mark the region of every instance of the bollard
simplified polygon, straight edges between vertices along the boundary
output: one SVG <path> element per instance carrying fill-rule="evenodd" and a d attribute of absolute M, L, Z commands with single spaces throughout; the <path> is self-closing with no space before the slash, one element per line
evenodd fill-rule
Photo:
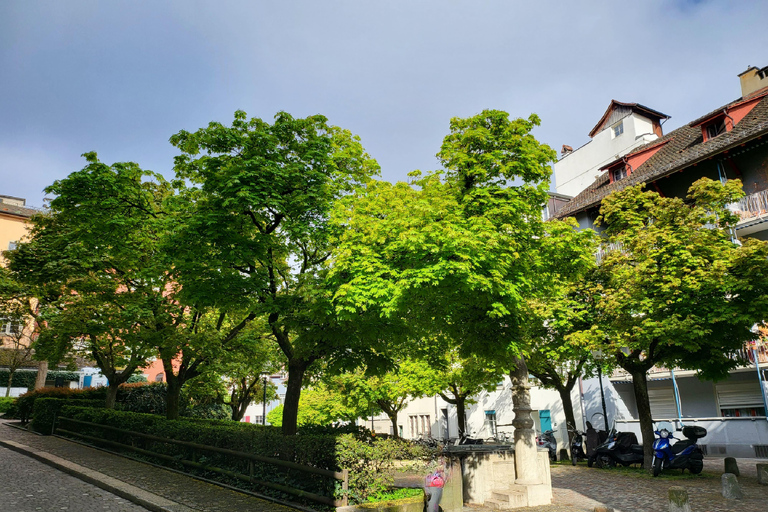
<path fill-rule="evenodd" d="M 721 478 L 722 490 L 722 494 L 724 498 L 729 499 L 743 499 L 743 493 L 739 484 L 737 478 L 734 474 L 730 473 L 724 473 Z"/>
<path fill-rule="evenodd" d="M 737 463 L 736 459 L 732 457 L 726 457 L 724 460 L 724 473 L 730 473 L 736 475 L 737 477 L 741 475 L 740 474 Z"/>
<path fill-rule="evenodd" d="M 689 497 L 686 489 L 678 486 L 674 486 L 669 488 L 668 494 L 669 498 L 669 512 L 691 512 L 689 501 Z"/>
<path fill-rule="evenodd" d="M 768 464 L 759 463 L 756 465 L 757 471 L 757 479 L 759 484 L 764 485 L 768 485 Z"/>
<path fill-rule="evenodd" d="M 560 461 L 564 461 L 569 460 L 569 457 L 568 452 L 565 448 L 561 448 L 559 452 L 560 457 L 559 458 Z"/>

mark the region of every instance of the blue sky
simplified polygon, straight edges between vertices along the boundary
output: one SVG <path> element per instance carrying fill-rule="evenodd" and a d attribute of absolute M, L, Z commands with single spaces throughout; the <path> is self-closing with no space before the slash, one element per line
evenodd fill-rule
<path fill-rule="evenodd" d="M 181 129 L 193 130 L 213 120 L 229 123 L 236 108 L 268 120 L 280 109 L 299 117 L 321 112 L 334 124 L 353 130 L 381 165 L 384 180 L 404 180 L 408 171 L 436 169 L 436 154 L 452 116 L 467 117 L 489 107 L 524 117 L 535 111 L 543 120 L 535 135 L 558 151 L 562 144 L 581 146 L 611 100 L 641 103 L 672 116 L 663 128 L 668 131 L 740 96 L 737 75 L 749 66 L 768 66 L 768 1 L 693 1 L 649 0 L 641 2 L 566 1 L 287 1 L 65 1 L 3 0 L 0 5 L 0 194 L 26 197 L 29 204 L 41 206 L 45 186 L 83 166 L 82 152 L 96 151 L 104 162 L 131 161 L 171 177 L 174 149 L 167 139 Z"/>

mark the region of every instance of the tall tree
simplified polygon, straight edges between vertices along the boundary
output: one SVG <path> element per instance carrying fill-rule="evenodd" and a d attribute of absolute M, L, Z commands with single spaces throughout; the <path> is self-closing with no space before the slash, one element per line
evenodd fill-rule
<path fill-rule="evenodd" d="M 724 184 L 703 178 L 692 184 L 686 199 L 665 197 L 636 186 L 612 194 L 603 201 L 598 222 L 605 227 L 606 242 L 617 248 L 607 254 L 599 268 L 596 290 L 598 317 L 597 328 L 584 333 L 593 345 L 614 356 L 617 364 L 631 374 L 645 452 L 645 467 L 651 469 L 653 429 L 646 373 L 654 365 L 698 370 L 703 378 L 724 378 L 729 370 L 740 363 L 733 354 L 753 338 L 752 326 L 763 318 L 768 300 L 768 242 L 748 239 L 736 244 L 730 234 L 738 219 L 726 206 L 743 195 L 740 181 L 734 180 Z"/>
<path fill-rule="evenodd" d="M 33 348 L 33 337 L 36 324 L 35 320 L 38 301 L 33 297 L 30 289 L 22 284 L 11 278 L 7 269 L 0 267 L 0 328 L 9 327 L 0 331 L 0 364 L 8 368 L 9 373 L 5 396 L 9 397 L 14 374 L 19 368 L 32 362 Z"/>
<path fill-rule="evenodd" d="M 346 352 L 356 337 L 353 326 L 340 327 L 330 304 L 331 291 L 326 287 L 325 266 L 333 250 L 333 239 L 339 226 L 329 224 L 329 214 L 335 201 L 365 184 L 378 170 L 378 164 L 365 153 L 358 139 L 349 132 L 329 125 L 323 115 L 297 119 L 284 112 L 278 113 L 272 124 L 256 118 L 248 120 L 244 112 L 238 111 L 231 126 L 214 123 L 193 133 L 181 131 L 170 140 L 182 153 L 174 159 L 178 181 L 190 184 L 177 199 L 191 206 L 190 214 L 181 218 L 171 243 L 177 255 L 174 273 L 188 302 L 224 310 L 234 305 L 248 312 L 245 321 L 264 316 L 272 335 L 286 358 L 288 378 L 282 427 L 285 434 L 295 434 L 300 394 L 305 375 L 312 364 L 342 349 Z M 375 341 L 358 345 L 360 354 L 375 347 Z"/>

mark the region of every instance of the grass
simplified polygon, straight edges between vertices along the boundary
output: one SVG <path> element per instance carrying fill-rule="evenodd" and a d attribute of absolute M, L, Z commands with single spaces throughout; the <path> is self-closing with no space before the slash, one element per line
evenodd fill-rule
<path fill-rule="evenodd" d="M 585 460 L 577 464 L 578 467 L 583 467 L 591 471 L 604 471 L 636 478 L 645 479 L 674 480 L 708 479 L 715 478 L 719 478 L 719 475 L 703 472 L 699 474 L 692 474 L 688 471 L 682 472 L 678 469 L 671 469 L 663 470 L 661 474 L 657 477 L 653 477 L 651 473 L 639 466 L 618 466 L 606 469 L 601 469 L 596 467 L 588 468 Z M 571 460 L 564 460 L 551 463 L 554 466 L 571 466 Z"/>
<path fill-rule="evenodd" d="M 422 489 L 418 488 L 400 488 L 385 492 L 379 492 L 368 498 L 367 502 L 376 502 L 391 501 L 424 495 Z"/>

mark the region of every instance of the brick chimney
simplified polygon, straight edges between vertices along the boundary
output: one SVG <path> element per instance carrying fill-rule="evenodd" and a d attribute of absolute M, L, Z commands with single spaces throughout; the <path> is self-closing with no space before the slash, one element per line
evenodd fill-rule
<path fill-rule="evenodd" d="M 749 66 L 746 71 L 738 75 L 740 79 L 742 96 L 744 98 L 761 89 L 768 87 L 768 66 L 761 69 L 751 66 Z"/>
<path fill-rule="evenodd" d="M 567 145 L 563 145 L 561 151 L 561 157 L 567 156 L 569 154 L 573 152 L 573 148 L 572 147 Z"/>

